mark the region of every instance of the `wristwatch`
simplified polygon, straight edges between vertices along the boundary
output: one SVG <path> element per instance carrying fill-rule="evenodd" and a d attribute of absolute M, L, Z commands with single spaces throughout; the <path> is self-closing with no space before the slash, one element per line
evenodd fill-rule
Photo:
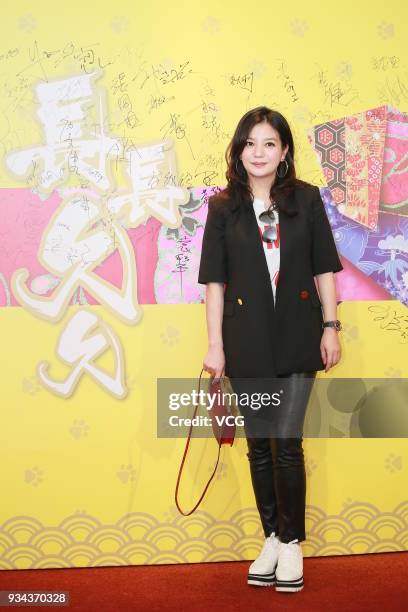
<path fill-rule="evenodd" d="M 322 328 L 329 327 L 335 328 L 337 332 L 342 330 L 342 326 L 340 321 L 338 320 L 334 320 L 336 321 L 327 321 L 322 323 Z"/>

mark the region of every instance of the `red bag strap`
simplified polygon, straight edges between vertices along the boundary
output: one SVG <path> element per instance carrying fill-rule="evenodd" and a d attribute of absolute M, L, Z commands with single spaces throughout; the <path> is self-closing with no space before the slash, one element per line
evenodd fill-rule
<path fill-rule="evenodd" d="M 212 480 L 215 475 L 218 465 L 220 456 L 221 442 L 222 436 L 220 436 L 218 447 L 218 453 L 217 458 L 214 469 L 199 499 L 193 508 L 188 512 L 184 512 L 181 508 L 178 501 L 178 493 L 181 476 L 190 442 L 193 425 L 191 423 L 182 460 L 179 470 L 176 486 L 175 493 L 175 502 L 179 512 L 185 516 L 192 514 L 197 508 L 200 504 L 203 499 L 208 488 Z M 204 369 L 202 368 L 199 379 L 198 393 L 200 393 L 201 379 Z M 194 412 L 193 418 L 195 417 L 198 409 L 198 402 Z"/>

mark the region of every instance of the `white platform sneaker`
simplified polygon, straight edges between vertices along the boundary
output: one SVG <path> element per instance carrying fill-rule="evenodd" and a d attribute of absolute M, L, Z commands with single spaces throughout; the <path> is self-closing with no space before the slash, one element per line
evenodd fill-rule
<path fill-rule="evenodd" d="M 257 558 L 252 563 L 249 568 L 248 575 L 248 584 L 258 586 L 271 586 L 275 584 L 275 569 L 278 561 L 280 541 L 279 536 L 275 536 L 275 532 L 272 532 L 270 536 L 266 538 L 261 551 Z"/>
<path fill-rule="evenodd" d="M 288 543 L 280 543 L 278 563 L 276 569 L 276 591 L 290 592 L 294 592 L 302 590 L 304 585 L 303 576 L 303 556 L 301 547 L 297 538 Z"/>

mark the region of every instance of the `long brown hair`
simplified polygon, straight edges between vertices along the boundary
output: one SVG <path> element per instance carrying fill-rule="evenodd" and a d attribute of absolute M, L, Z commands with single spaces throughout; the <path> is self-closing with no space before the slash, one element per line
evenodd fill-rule
<path fill-rule="evenodd" d="M 264 121 L 268 122 L 279 134 L 283 149 L 288 144 L 288 150 L 285 157 L 288 167 L 286 175 L 281 179 L 276 173 L 276 179 L 270 190 L 271 201 L 275 201 L 279 210 L 291 216 L 298 214 L 296 209 L 284 199 L 293 191 L 296 186 L 305 186 L 309 184 L 296 178 L 296 174 L 294 162 L 294 143 L 292 134 L 289 124 L 283 115 L 277 111 L 261 105 L 249 111 L 240 119 L 233 136 L 227 148 L 225 155 L 227 166 L 226 176 L 228 185 L 216 196 L 222 200 L 228 199 L 232 208 L 246 207 L 252 204 L 252 195 L 248 180 L 248 175 L 239 157 L 246 144 L 250 132 L 253 126 Z"/>

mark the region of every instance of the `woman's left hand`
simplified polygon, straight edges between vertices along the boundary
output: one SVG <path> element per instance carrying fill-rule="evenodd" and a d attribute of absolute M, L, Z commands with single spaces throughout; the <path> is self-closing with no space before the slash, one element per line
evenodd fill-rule
<path fill-rule="evenodd" d="M 323 362 L 325 366 L 325 372 L 327 373 L 332 366 L 336 365 L 340 361 L 341 355 L 341 346 L 338 337 L 338 333 L 335 329 L 326 327 L 324 330 L 321 341 L 320 346 L 321 354 Z"/>

